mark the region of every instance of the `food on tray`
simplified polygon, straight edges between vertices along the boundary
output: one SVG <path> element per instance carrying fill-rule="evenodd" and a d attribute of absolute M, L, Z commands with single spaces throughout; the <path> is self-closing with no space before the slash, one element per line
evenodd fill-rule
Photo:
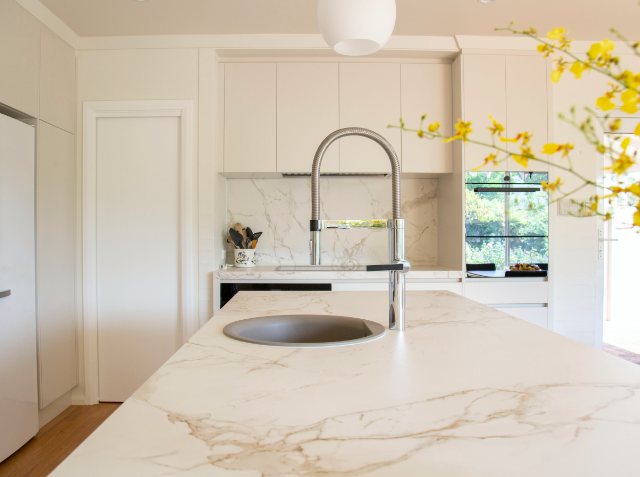
<path fill-rule="evenodd" d="M 534 264 L 518 263 L 517 264 L 510 266 L 509 269 L 513 271 L 537 271 L 541 270 L 539 266 Z"/>

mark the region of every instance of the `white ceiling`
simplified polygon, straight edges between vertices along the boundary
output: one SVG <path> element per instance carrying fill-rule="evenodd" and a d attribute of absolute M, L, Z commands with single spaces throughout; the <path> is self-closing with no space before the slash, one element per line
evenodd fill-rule
<path fill-rule="evenodd" d="M 151 0 L 144 2 L 133 0 L 39 0 L 80 36 L 121 36 L 199 34 L 319 33 L 316 20 L 317 0 Z M 506 26 L 513 20 L 519 28 L 536 27 L 542 33 L 560 25 L 567 28 L 573 38 L 580 40 L 596 40 L 612 36 L 608 29 L 614 26 L 633 39 L 639 39 L 640 7 L 637 0 L 497 0 L 489 4 L 482 4 L 475 0 L 397 0 L 397 19 L 394 35 L 452 36 L 457 35 L 497 35 L 493 28 Z"/>

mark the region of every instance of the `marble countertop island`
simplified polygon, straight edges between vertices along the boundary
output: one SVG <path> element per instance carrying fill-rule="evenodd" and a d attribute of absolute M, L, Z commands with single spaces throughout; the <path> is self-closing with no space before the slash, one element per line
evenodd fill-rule
<path fill-rule="evenodd" d="M 228 322 L 263 315 L 302 313 L 324 313 L 365 318 L 386 324 L 388 292 L 241 292 L 198 332 L 127 401 L 53 472 L 53 477 L 202 476 L 249 477 L 292 476 L 547 477 L 640 476 L 640 367 L 454 294 L 443 291 L 407 292 L 407 331 L 388 331 L 379 339 L 359 345 L 306 349 L 262 346 L 232 340 L 221 333 Z"/>

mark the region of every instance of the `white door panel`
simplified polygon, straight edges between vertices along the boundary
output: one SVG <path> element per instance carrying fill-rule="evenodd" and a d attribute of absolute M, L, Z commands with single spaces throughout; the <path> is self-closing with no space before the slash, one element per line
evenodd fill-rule
<path fill-rule="evenodd" d="M 104 401 L 124 401 L 156 371 L 182 344 L 180 309 L 180 123 L 177 117 L 150 117 L 146 118 L 100 118 L 97 122 L 97 279 L 99 374 L 99 400 Z"/>

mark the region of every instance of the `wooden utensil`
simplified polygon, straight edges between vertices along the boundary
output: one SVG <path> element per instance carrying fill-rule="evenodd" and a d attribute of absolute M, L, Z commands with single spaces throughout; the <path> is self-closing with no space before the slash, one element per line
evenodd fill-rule
<path fill-rule="evenodd" d="M 253 240 L 252 240 L 251 244 L 251 248 L 254 249 L 256 248 L 257 244 L 257 240 L 255 239 Z"/>
<path fill-rule="evenodd" d="M 242 234 L 242 224 L 240 223 L 236 223 L 234 227 L 235 230 L 241 234 Z"/>
<path fill-rule="evenodd" d="M 227 241 L 229 243 L 233 246 L 234 249 L 238 249 L 238 248 L 234 242 L 233 241 L 231 235 L 229 235 Z"/>

